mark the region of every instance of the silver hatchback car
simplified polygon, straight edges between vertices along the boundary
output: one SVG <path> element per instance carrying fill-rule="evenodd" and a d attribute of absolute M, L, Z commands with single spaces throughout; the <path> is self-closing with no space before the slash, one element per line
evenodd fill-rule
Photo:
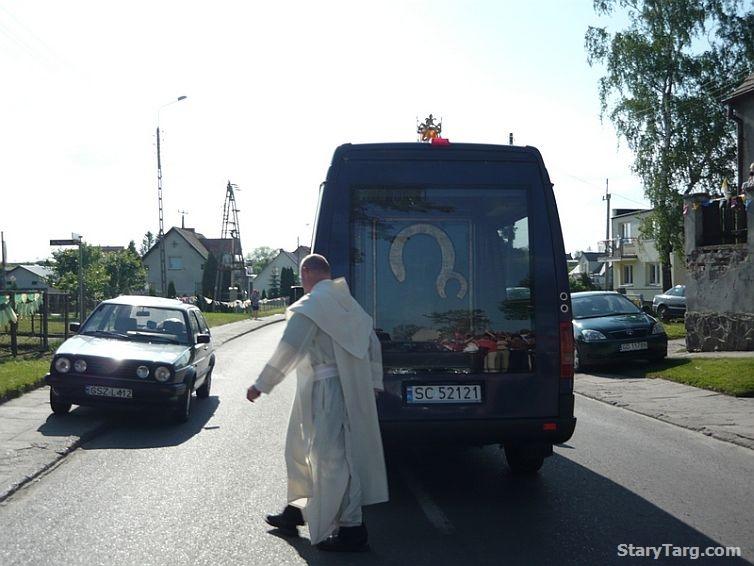
<path fill-rule="evenodd" d="M 656 295 L 653 300 L 653 309 L 660 319 L 667 320 L 674 317 L 683 317 L 686 311 L 686 285 L 676 285 L 662 294 Z"/>

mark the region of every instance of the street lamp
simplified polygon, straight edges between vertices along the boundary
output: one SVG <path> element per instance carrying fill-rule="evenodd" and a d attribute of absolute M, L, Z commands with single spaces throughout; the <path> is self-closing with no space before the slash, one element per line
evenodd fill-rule
<path fill-rule="evenodd" d="M 157 141 L 158 195 L 159 223 L 158 242 L 160 254 L 160 263 L 161 291 L 162 295 L 166 295 L 167 289 L 166 263 L 164 241 L 163 201 L 162 190 L 162 175 L 160 145 L 160 129 L 159 125 L 160 119 L 160 111 L 166 107 L 186 99 L 186 96 L 179 96 L 177 99 L 167 103 L 158 108 L 157 113 L 157 126 L 156 131 Z"/>

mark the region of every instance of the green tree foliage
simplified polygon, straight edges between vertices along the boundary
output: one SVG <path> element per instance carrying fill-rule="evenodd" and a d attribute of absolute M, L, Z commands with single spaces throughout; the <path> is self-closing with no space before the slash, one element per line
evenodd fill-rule
<path fill-rule="evenodd" d="M 94 303 L 123 294 L 141 293 L 146 285 L 146 273 L 133 242 L 124 250 L 104 254 L 99 247 L 82 244 L 84 280 L 84 292 L 86 303 Z M 78 288 L 78 266 L 79 254 L 77 249 L 73 248 L 53 252 L 53 261 L 50 267 L 54 270 L 53 286 L 77 296 Z"/>
<path fill-rule="evenodd" d="M 273 268 L 272 273 L 270 278 L 269 293 L 269 298 L 278 298 L 280 295 L 280 275 L 276 268 Z"/>
<path fill-rule="evenodd" d="M 202 292 L 204 296 L 215 298 L 215 282 L 216 280 L 218 263 L 214 255 L 210 253 L 204 265 L 202 277 Z"/>
<path fill-rule="evenodd" d="M 103 254 L 102 261 L 108 278 L 103 291 L 105 298 L 111 298 L 123 294 L 134 294 L 143 292 L 146 282 L 146 271 L 136 250 L 135 244 L 132 240 L 126 250 L 111 253 Z"/>
<path fill-rule="evenodd" d="M 258 275 L 276 256 L 279 252 L 279 250 L 265 246 L 254 248 L 251 253 L 247 254 L 247 261 L 251 266 L 254 274 Z"/>
<path fill-rule="evenodd" d="M 593 0 L 596 14 L 609 17 L 615 12 L 625 13 L 629 22 L 625 30 L 611 32 L 605 27 L 589 27 L 584 38 L 589 64 L 604 63 L 605 75 L 600 79 L 599 90 L 603 117 L 607 115 L 635 155 L 633 170 L 642 179 L 645 194 L 654 208 L 652 219 L 643 226 L 643 235 L 655 240 L 663 267 L 663 288 L 671 287 L 670 256 L 673 251 L 682 249 L 683 226 L 681 194 L 718 188 L 724 178 L 733 178 L 736 150 L 733 124 L 727 118 L 721 98 L 744 79 L 754 61 L 754 14 L 747 3 L 745 12 L 741 0 Z"/>
<path fill-rule="evenodd" d="M 268 297 L 265 289 L 263 289 L 261 294 L 261 298 L 262 300 L 266 300 Z"/>
<path fill-rule="evenodd" d="M 169 298 L 176 298 L 176 290 L 174 282 L 172 280 L 168 282 L 167 297 Z"/>
<path fill-rule="evenodd" d="M 156 242 L 156 237 L 151 231 L 147 231 L 144 236 L 139 250 L 139 255 L 142 257 L 151 249 Z"/>
<path fill-rule="evenodd" d="M 291 297 L 291 288 L 295 283 L 295 277 L 293 268 L 285 267 L 281 269 L 280 282 L 280 296 L 285 297 Z"/>
<path fill-rule="evenodd" d="M 586 273 L 582 273 L 578 275 L 570 276 L 569 279 L 570 292 L 589 291 L 594 290 L 598 290 L 598 288 L 591 280 Z"/>

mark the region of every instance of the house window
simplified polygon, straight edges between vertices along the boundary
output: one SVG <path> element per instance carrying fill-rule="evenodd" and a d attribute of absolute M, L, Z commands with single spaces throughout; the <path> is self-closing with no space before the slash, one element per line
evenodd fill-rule
<path fill-rule="evenodd" d="M 32 280 L 31 282 L 31 286 L 37 286 L 38 282 L 37 280 Z"/>
<path fill-rule="evenodd" d="M 624 239 L 628 239 L 632 237 L 631 223 L 624 223 L 622 224 L 621 225 L 621 237 Z"/>
<path fill-rule="evenodd" d="M 623 278 L 622 285 L 633 285 L 634 281 L 633 280 L 633 265 L 623 265 Z"/>
<path fill-rule="evenodd" d="M 647 281 L 648 285 L 655 286 L 660 284 L 660 264 L 657 263 L 647 264 Z"/>
<path fill-rule="evenodd" d="M 179 270 L 183 269 L 182 257 L 168 257 L 168 269 L 173 270 Z"/>

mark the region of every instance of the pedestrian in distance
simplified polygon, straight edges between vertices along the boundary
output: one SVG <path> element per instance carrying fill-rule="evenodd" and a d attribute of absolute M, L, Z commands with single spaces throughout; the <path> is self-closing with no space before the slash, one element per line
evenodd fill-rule
<path fill-rule="evenodd" d="M 260 295 L 258 290 L 254 289 L 252 292 L 250 299 L 251 303 L 252 314 L 252 318 L 256 319 L 258 316 L 260 304 Z"/>
<path fill-rule="evenodd" d="M 368 549 L 368 537 L 362 514 L 362 506 L 388 501 L 388 488 L 375 397 L 383 388 L 381 347 L 373 328 L 373 321 L 351 295 L 345 279 L 332 280 L 329 263 L 322 255 L 312 254 L 303 259 L 299 270 L 305 295 L 287 309 L 287 325 L 278 346 L 256 381 L 247 391 L 247 399 L 254 403 L 262 393 L 267 394 L 297 367 L 297 387 L 287 433 L 285 453 L 288 482 L 287 505 L 280 514 L 266 516 L 266 522 L 286 535 L 297 536 L 297 527 L 307 524 L 311 543 L 324 551 L 363 551 Z M 305 499 L 303 509 L 293 504 Z"/>

